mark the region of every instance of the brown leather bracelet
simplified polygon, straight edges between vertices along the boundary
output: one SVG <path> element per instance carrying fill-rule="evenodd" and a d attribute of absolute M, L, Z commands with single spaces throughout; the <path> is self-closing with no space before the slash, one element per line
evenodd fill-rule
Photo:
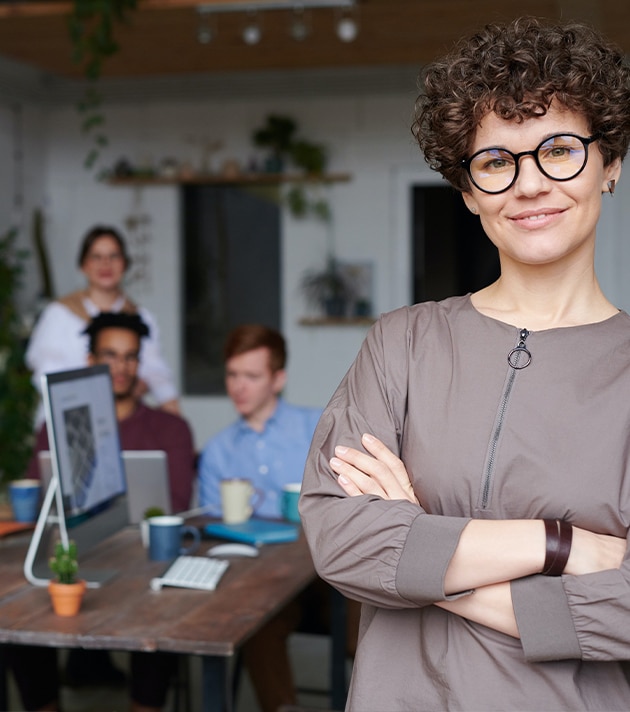
<path fill-rule="evenodd" d="M 560 576 L 563 572 L 566 566 L 571 551 L 572 537 L 572 525 L 564 520 L 549 520 L 545 519 L 544 521 L 546 536 L 546 554 L 542 574 L 548 576 Z"/>

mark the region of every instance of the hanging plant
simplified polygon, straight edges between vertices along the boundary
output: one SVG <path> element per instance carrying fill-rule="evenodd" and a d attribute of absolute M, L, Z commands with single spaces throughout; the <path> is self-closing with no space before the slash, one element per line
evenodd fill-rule
<path fill-rule="evenodd" d="M 118 52 L 120 46 L 115 42 L 114 30 L 117 23 L 127 22 L 130 12 L 137 9 L 138 0 L 74 0 L 68 22 L 68 26 L 72 49 L 72 60 L 83 67 L 84 74 L 89 83 L 84 95 L 78 104 L 78 110 L 81 117 L 81 131 L 91 139 L 92 144 L 84 161 L 84 166 L 91 170 L 95 165 L 103 148 L 108 145 L 108 139 L 104 131 L 105 119 L 102 108 L 102 96 L 96 86 L 101 74 L 104 61 Z"/>

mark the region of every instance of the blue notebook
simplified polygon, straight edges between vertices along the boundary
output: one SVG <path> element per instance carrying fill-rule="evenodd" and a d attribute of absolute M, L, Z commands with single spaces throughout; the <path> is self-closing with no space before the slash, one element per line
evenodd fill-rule
<path fill-rule="evenodd" d="M 221 522 L 214 522 L 205 526 L 204 531 L 206 535 L 256 545 L 294 541 L 298 539 L 300 529 L 295 525 L 274 520 L 256 519 L 251 519 L 246 522 L 235 524 L 228 524 Z"/>

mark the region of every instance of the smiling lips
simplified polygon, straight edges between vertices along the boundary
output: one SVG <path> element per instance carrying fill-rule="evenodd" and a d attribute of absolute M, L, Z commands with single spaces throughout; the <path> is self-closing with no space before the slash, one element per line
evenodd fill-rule
<path fill-rule="evenodd" d="M 554 209 L 545 209 L 537 211 L 525 211 L 509 218 L 514 223 L 526 228 L 535 228 L 544 226 L 551 223 L 559 215 L 563 214 L 565 209 L 552 208 Z"/>

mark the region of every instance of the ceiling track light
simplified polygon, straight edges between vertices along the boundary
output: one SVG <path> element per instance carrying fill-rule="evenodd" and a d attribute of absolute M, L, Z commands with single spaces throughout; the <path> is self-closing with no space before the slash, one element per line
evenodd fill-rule
<path fill-rule="evenodd" d="M 256 11 L 252 11 L 249 14 L 242 31 L 242 38 L 244 43 L 251 46 L 258 44 L 262 38 L 262 33 L 261 22 Z"/>
<path fill-rule="evenodd" d="M 199 21 L 197 29 L 197 41 L 201 44 L 205 45 L 210 44 L 216 35 L 216 31 L 212 14 L 204 10 L 198 9 Z"/>
<path fill-rule="evenodd" d="M 199 22 L 197 29 L 197 40 L 200 44 L 207 45 L 214 41 L 217 36 L 215 14 L 240 12 L 246 14 L 246 19 L 242 25 L 241 36 L 244 43 L 251 46 L 259 44 L 263 36 L 261 11 L 272 10 L 291 10 L 291 18 L 288 28 L 289 35 L 297 42 L 302 42 L 311 34 L 312 28 L 309 10 L 319 8 L 333 8 L 337 15 L 335 30 L 338 37 L 342 42 L 353 42 L 358 34 L 358 23 L 356 11 L 357 0 L 277 0 L 273 1 L 261 0 L 251 0 L 243 2 L 220 0 L 209 0 L 196 6 Z"/>
<path fill-rule="evenodd" d="M 350 43 L 355 41 L 358 35 L 359 30 L 358 15 L 354 7 L 351 8 L 338 10 L 338 18 L 336 24 L 336 33 L 339 39 L 340 40 L 345 43 Z"/>
<path fill-rule="evenodd" d="M 293 9 L 292 18 L 289 25 L 289 35 L 296 41 L 300 42 L 305 40 L 310 35 L 311 31 L 310 15 L 307 13 L 302 5 L 296 5 Z"/>

